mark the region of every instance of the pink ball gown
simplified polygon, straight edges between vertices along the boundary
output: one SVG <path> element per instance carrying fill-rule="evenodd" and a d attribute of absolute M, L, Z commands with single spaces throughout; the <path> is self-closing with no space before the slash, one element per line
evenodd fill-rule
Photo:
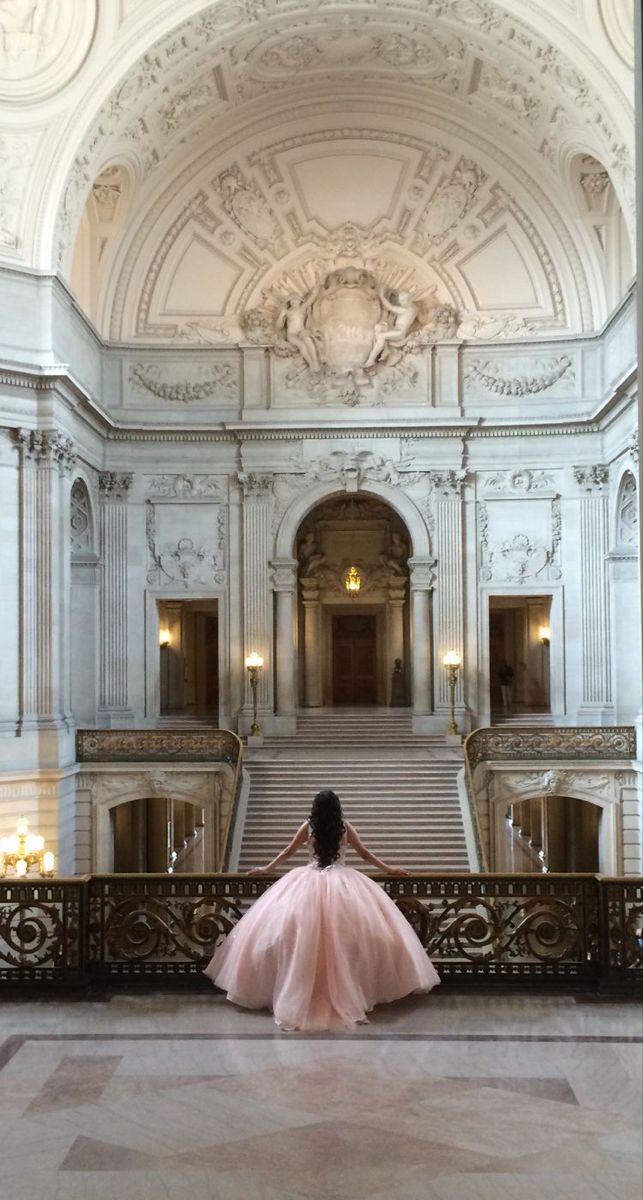
<path fill-rule="evenodd" d="M 322 869 L 315 862 L 309 839 L 309 865 L 289 871 L 260 897 L 216 951 L 204 973 L 226 993 L 229 1000 L 245 1008 L 272 1008 L 276 1023 L 285 1030 L 321 1031 L 346 1029 L 366 1020 L 366 1015 L 375 1005 L 399 999 L 411 993 L 427 993 L 441 981 L 408 921 L 381 888 L 367 876 L 345 865 L 346 837 L 344 833 L 337 862 Z"/>

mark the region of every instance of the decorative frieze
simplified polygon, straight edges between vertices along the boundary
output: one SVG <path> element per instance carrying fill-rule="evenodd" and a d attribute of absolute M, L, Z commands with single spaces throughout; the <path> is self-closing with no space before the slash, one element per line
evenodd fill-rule
<path fill-rule="evenodd" d="M 177 584 L 186 589 L 202 586 L 221 585 L 225 582 L 225 550 L 227 530 L 227 512 L 223 507 L 217 512 L 216 531 L 217 549 L 215 553 L 205 547 L 199 539 L 195 540 L 194 532 L 185 532 L 174 540 L 169 539 L 160 546 L 158 540 L 156 507 L 152 502 L 146 501 L 146 540 L 148 552 L 147 583 L 152 586 Z M 186 509 L 181 507 L 182 523 L 187 523 Z"/>
<path fill-rule="evenodd" d="M 519 469 L 499 471 L 493 474 L 481 477 L 481 486 L 487 492 L 524 494 L 529 494 L 546 492 L 555 487 L 555 480 L 552 475 L 542 470 Z"/>

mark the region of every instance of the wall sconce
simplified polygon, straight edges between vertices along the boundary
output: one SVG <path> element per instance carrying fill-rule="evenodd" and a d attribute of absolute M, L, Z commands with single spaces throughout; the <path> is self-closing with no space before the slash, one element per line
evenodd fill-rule
<path fill-rule="evenodd" d="M 344 577 L 344 586 L 347 593 L 354 598 L 359 594 L 362 584 L 362 578 L 359 569 L 355 566 L 350 566 L 346 571 Z"/>
<path fill-rule="evenodd" d="M 264 665 L 264 659 L 257 652 L 253 651 L 245 660 L 245 667 L 248 673 L 251 687 L 253 700 L 253 720 L 250 731 L 250 736 L 258 736 L 262 733 L 257 718 L 257 693 L 259 676 L 260 672 Z"/>
<path fill-rule="evenodd" d="M 17 877 L 25 877 L 32 866 L 37 866 L 40 875 L 44 877 L 53 876 L 56 858 L 53 853 L 44 849 L 45 842 L 41 835 L 29 834 L 29 822 L 24 816 L 19 818 L 14 835 L 0 839 L 0 877 L 4 877 L 8 869 L 13 869 Z"/>
<path fill-rule="evenodd" d="M 540 641 L 543 646 L 550 646 L 551 631 L 549 626 L 543 625 L 539 627 L 539 637 Z"/>
<path fill-rule="evenodd" d="M 171 639 L 170 632 L 166 629 L 159 629 L 159 644 L 162 649 L 168 649 L 171 644 Z"/>
<path fill-rule="evenodd" d="M 449 688 L 449 694 L 450 716 L 448 731 L 448 735 L 458 735 L 458 729 L 455 717 L 455 690 L 457 682 L 458 672 L 462 662 L 461 656 L 456 652 L 451 650 L 444 655 L 442 661 L 447 673 L 447 680 Z"/>

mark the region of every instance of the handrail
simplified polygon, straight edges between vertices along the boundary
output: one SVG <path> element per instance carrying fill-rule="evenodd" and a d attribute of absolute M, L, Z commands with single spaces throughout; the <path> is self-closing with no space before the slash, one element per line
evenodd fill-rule
<path fill-rule="evenodd" d="M 473 780 L 473 775 L 467 748 L 469 740 L 474 735 L 471 733 L 466 736 L 463 744 L 464 764 L 464 779 L 477 854 L 480 866 L 483 871 L 489 871 L 488 857 L 482 836 Z"/>
<path fill-rule="evenodd" d="M 224 871 L 228 869 L 235 823 L 237 818 L 242 782 L 243 758 L 243 744 L 240 738 L 235 734 L 239 745 L 232 790 L 232 800 L 223 837 L 220 858 L 220 869 Z"/>
<path fill-rule="evenodd" d="M 628 991 L 638 990 L 643 980 L 643 878 L 574 874 L 433 873 L 418 872 L 408 876 L 378 876 L 378 882 L 406 916 L 445 981 L 466 989 L 478 986 L 605 987 Z M 88 987 L 94 984 L 169 986 L 202 986 L 202 970 L 219 939 L 233 928 L 247 906 L 265 892 L 276 877 L 232 874 L 174 875 L 96 875 L 63 879 L 6 878 L 0 881 L 0 983 L 39 992 L 48 987 Z"/>

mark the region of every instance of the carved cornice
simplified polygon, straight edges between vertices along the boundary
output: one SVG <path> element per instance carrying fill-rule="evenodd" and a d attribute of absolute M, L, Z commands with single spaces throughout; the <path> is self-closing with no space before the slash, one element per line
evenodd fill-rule
<path fill-rule="evenodd" d="M 99 493 L 101 501 L 118 503 L 126 502 L 133 480 L 133 473 L 102 472 L 99 476 Z"/>
<path fill-rule="evenodd" d="M 75 464 L 77 455 L 72 439 L 56 430 L 28 429 L 21 428 L 15 431 L 16 441 L 21 450 L 24 460 L 47 466 L 57 466 L 61 472 L 69 473 Z"/>

